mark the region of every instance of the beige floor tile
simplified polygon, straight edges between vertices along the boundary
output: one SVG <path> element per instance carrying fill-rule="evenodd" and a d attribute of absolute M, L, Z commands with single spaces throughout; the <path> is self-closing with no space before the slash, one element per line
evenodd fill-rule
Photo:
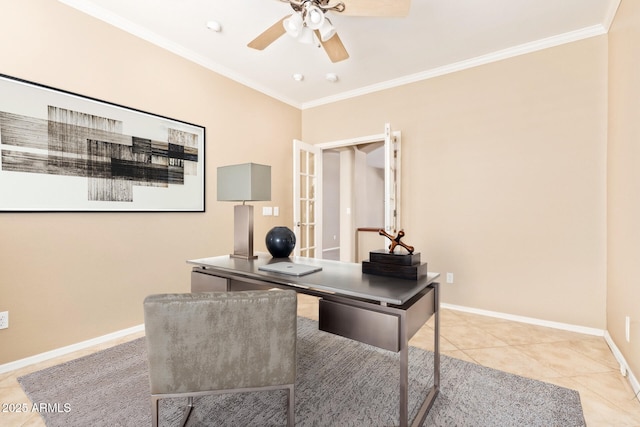
<path fill-rule="evenodd" d="M 308 295 L 298 294 L 297 311 L 298 315 L 304 317 L 309 318 L 314 320 L 318 320 L 318 298 Z"/>
<path fill-rule="evenodd" d="M 510 345 L 519 345 L 545 343 L 564 341 L 578 338 L 575 333 L 546 327 L 515 322 L 502 322 L 500 323 L 487 323 L 480 326 L 484 331 L 498 337 Z"/>
<path fill-rule="evenodd" d="M 0 376 L 0 392 L 1 394 L 3 388 L 12 387 L 15 385 L 16 381 L 16 376 L 13 372 L 9 372 L 4 374 Z"/>
<path fill-rule="evenodd" d="M 425 324 L 414 336 L 413 336 L 409 342 L 410 345 L 430 351 L 434 351 L 434 330 Z M 439 342 L 440 350 L 441 352 L 457 350 L 459 349 L 445 338 L 441 336 Z"/>
<path fill-rule="evenodd" d="M 587 388 L 591 391 L 624 410 L 629 411 L 640 410 L 640 402 L 634 398 L 634 393 L 627 379 L 618 372 L 614 371 L 610 372 L 571 377 L 572 379 Z"/>
<path fill-rule="evenodd" d="M 548 378 L 545 381 L 556 385 L 578 391 L 580 394 L 580 401 L 586 422 L 588 427 L 640 427 L 640 401 L 637 409 L 632 408 L 628 411 L 622 409 L 615 403 L 603 398 L 580 382 L 576 381 L 575 377 L 559 377 L 557 378 Z"/>
<path fill-rule="evenodd" d="M 591 427 L 629 426 L 640 427 L 640 405 L 626 379 L 619 376 L 619 366 L 603 338 L 580 334 L 447 309 L 440 311 L 441 332 L 440 345 L 442 354 L 519 375 L 542 380 L 579 391 L 587 425 Z M 141 332 L 68 355 L 0 375 L 0 402 L 30 403 L 17 381 L 18 376 L 61 363 L 145 335 Z M 0 426 L 43 427 L 44 423 L 38 413 L 0 413 Z M 433 351 L 433 318 L 413 336 L 409 344 Z M 318 320 L 318 301 L 316 297 L 298 294 L 298 315 Z"/>
<path fill-rule="evenodd" d="M 599 363 L 577 351 L 567 342 L 556 342 L 550 343 L 514 346 L 519 350 L 536 360 L 541 364 L 547 366 L 556 371 L 561 372 L 566 376 L 573 376 L 590 373 L 609 372 L 611 368 Z"/>
<path fill-rule="evenodd" d="M 488 316 L 467 312 L 463 311 L 451 310 L 446 310 L 454 313 L 459 322 L 465 322 L 475 326 L 480 326 L 488 324 L 505 323 L 513 323 L 507 320 L 495 317 Z"/>
<path fill-rule="evenodd" d="M 601 364 L 606 366 L 614 370 L 619 370 L 620 363 L 615 358 L 611 350 L 603 337 L 595 337 L 591 336 L 581 340 L 573 340 L 568 342 L 570 346 L 577 351 Z"/>
<path fill-rule="evenodd" d="M 457 311 L 450 310 L 446 309 L 441 309 L 439 315 L 439 320 L 441 324 L 454 325 L 466 324 L 468 322 L 464 318 L 460 317 Z M 436 317 L 432 316 L 427 323 L 428 326 L 433 327 L 435 318 Z"/>
<path fill-rule="evenodd" d="M 40 415 L 33 413 L 22 425 L 21 423 L 20 427 L 46 427 L 44 421 Z"/>
<path fill-rule="evenodd" d="M 588 389 L 580 389 L 579 392 L 585 418 L 588 427 L 636 427 L 640 426 L 640 410 L 634 411 L 627 411 L 622 409 Z"/>
<path fill-rule="evenodd" d="M 5 408 L 3 405 L 3 411 L 0 414 L 0 426 L 19 426 L 28 421 L 28 420 L 33 414 L 30 409 L 31 407 L 31 402 L 24 393 L 16 380 L 15 387 L 5 387 L 0 390 L 0 401 L 4 405 L 5 404 L 12 405 Z"/>
<path fill-rule="evenodd" d="M 440 329 L 441 338 L 443 337 L 459 349 L 461 350 L 492 347 L 503 347 L 508 345 L 507 343 L 496 337 L 485 332 L 482 328 L 468 324 L 464 325 L 455 325 L 451 326 L 444 323 Z"/>

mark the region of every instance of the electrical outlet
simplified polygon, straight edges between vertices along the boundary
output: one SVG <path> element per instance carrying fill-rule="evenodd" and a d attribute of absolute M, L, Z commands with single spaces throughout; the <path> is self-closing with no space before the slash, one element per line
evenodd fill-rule
<path fill-rule="evenodd" d="M 448 272 L 447 274 L 446 272 L 446 283 L 450 284 L 454 283 L 454 277 L 453 273 Z"/>
<path fill-rule="evenodd" d="M 0 329 L 5 329 L 9 327 L 9 315 L 8 311 L 3 311 L 5 312 L 0 312 Z"/>

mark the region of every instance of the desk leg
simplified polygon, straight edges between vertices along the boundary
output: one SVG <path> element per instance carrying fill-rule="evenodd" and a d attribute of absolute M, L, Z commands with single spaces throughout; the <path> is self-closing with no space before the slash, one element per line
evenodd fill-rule
<path fill-rule="evenodd" d="M 417 413 L 411 424 L 412 427 L 417 427 L 422 425 L 439 392 L 440 380 L 440 359 L 439 336 L 440 331 L 439 318 L 439 283 L 434 283 L 434 303 L 435 307 L 434 314 L 434 353 L 433 366 L 434 370 L 432 387 L 428 390 L 428 394 L 419 408 Z M 401 340 L 400 361 L 400 426 L 404 427 L 409 425 L 408 418 L 408 352 L 409 348 L 408 341 L 406 321 L 406 317 L 402 314 L 400 325 Z"/>
<path fill-rule="evenodd" d="M 439 317 L 440 305 L 439 301 L 440 297 L 439 283 L 434 283 L 434 303 L 435 307 L 434 320 L 434 386 L 438 392 L 440 385 L 440 324 Z"/>
<path fill-rule="evenodd" d="M 404 427 L 408 426 L 408 391 L 409 387 L 408 380 L 408 349 L 409 351 L 406 316 L 402 313 L 400 324 L 401 343 L 400 356 L 400 397 L 399 401 L 400 407 L 400 426 Z"/>

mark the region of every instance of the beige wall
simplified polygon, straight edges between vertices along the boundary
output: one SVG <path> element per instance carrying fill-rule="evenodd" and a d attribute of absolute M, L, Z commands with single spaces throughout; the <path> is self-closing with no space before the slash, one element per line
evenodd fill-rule
<path fill-rule="evenodd" d="M 640 51 L 640 1 L 623 0 L 610 31 L 609 64 L 609 140 L 608 195 L 609 199 L 608 220 L 608 268 L 607 329 L 637 378 L 640 373 L 640 285 L 638 281 L 640 274 Z M 625 339 L 625 316 L 631 317 L 630 342 Z"/>
<path fill-rule="evenodd" d="M 0 72 L 207 127 L 207 213 L 55 213 L 0 213 L 0 311 L 9 310 L 11 328 L 0 331 L 0 364 L 142 323 L 141 299 L 153 292 L 187 291 L 189 282 L 186 259 L 231 251 L 232 205 L 215 202 L 215 168 L 220 165 L 251 161 L 273 165 L 273 202 L 255 204 L 281 206 L 280 218 L 256 216 L 256 245 L 263 248 L 262 236 L 271 226 L 291 223 L 291 139 L 298 138 L 314 143 L 382 133 L 385 121 L 403 133 L 403 220 L 407 243 L 416 246 L 433 270 L 455 273 L 456 284 L 444 286 L 443 302 L 598 328 L 607 328 L 635 372 L 640 371 L 639 287 L 634 283 L 638 270 L 640 192 L 637 173 L 640 90 L 636 75 L 639 68 L 640 5 L 623 0 L 609 36 L 598 37 L 301 112 L 53 1 L 26 0 L 0 4 L 0 38 L 12 41 L 0 44 Z M 624 341 L 624 319 L 628 314 L 632 319 L 632 343 Z M 610 98 L 607 171 L 607 81 Z"/>
<path fill-rule="evenodd" d="M 0 330 L 0 364 L 142 324 L 142 299 L 150 293 L 187 291 L 189 287 L 189 269 L 186 259 L 232 252 L 232 228 L 233 203 L 216 203 L 215 172 L 217 166 L 250 161 L 272 165 L 273 202 L 255 203 L 258 212 L 263 205 L 280 206 L 280 218 L 256 216 L 256 246 L 264 251 L 263 235 L 273 226 L 291 224 L 291 141 L 301 136 L 301 114 L 299 110 L 227 79 L 52 0 L 25 0 L 0 3 L 0 72 L 9 75 L 200 125 L 206 126 L 206 213 L 0 213 L 0 310 L 10 312 L 10 329 Z"/>
<path fill-rule="evenodd" d="M 442 302 L 595 328 L 606 328 L 606 228 L 607 36 L 601 36 L 407 85 L 302 111 L 303 141 L 316 143 L 382 133 L 385 121 L 402 132 L 402 221 L 407 243 L 416 247 L 432 271 L 454 272 L 455 284 L 443 286 Z"/>

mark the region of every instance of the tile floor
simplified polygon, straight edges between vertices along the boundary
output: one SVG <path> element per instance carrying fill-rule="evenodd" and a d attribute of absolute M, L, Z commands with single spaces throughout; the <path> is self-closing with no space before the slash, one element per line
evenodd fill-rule
<path fill-rule="evenodd" d="M 588 427 L 607 426 L 629 426 L 640 427 L 640 404 L 626 379 L 620 375 L 618 364 L 603 338 L 461 312 L 443 309 L 441 313 L 441 350 L 443 354 L 520 375 L 552 383 L 579 391 Z M 45 362 L 0 375 L 0 403 L 30 403 L 17 382 L 19 376 L 143 336 L 139 333 Z M 45 426 L 38 413 L 14 413 L 0 412 L 0 426 L 15 427 Z M 411 339 L 411 345 L 432 350 L 433 338 L 433 319 Z M 317 301 L 314 297 L 299 295 L 298 310 L 300 315 L 317 319 Z"/>

